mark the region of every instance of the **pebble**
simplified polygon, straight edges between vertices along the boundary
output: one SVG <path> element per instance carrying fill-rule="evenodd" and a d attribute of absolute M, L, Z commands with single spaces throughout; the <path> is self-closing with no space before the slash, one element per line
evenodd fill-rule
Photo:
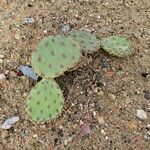
<path fill-rule="evenodd" d="M 146 141 L 150 141 L 150 135 L 144 135 L 144 137 Z"/>
<path fill-rule="evenodd" d="M 107 136 L 106 135 L 105 140 L 108 140 L 109 137 Z"/>
<path fill-rule="evenodd" d="M 105 122 L 104 118 L 101 116 L 97 116 L 98 123 L 100 124 L 104 124 Z"/>
<path fill-rule="evenodd" d="M 101 63 L 101 67 L 104 68 L 110 68 L 109 59 L 105 58 L 103 59 L 102 59 Z"/>
<path fill-rule="evenodd" d="M 93 111 L 93 116 L 96 116 L 96 111 Z"/>
<path fill-rule="evenodd" d="M 0 74 L 0 80 L 4 80 L 6 78 L 5 74 L 1 73 L 3 74 Z"/>
<path fill-rule="evenodd" d="M 3 61 L 0 57 L 0 64 L 4 62 Z"/>
<path fill-rule="evenodd" d="M 138 128 L 138 124 L 135 122 L 128 122 L 126 125 L 127 129 L 134 130 L 136 130 Z"/>
<path fill-rule="evenodd" d="M 34 18 L 27 18 L 23 21 L 27 24 L 31 24 L 34 23 Z"/>
<path fill-rule="evenodd" d="M 143 120 L 146 119 L 148 119 L 147 115 L 145 111 L 141 109 L 140 109 L 138 110 L 137 111 L 137 117 Z"/>
<path fill-rule="evenodd" d="M 104 95 L 104 93 L 101 89 L 98 93 L 99 97 L 100 96 Z"/>
<path fill-rule="evenodd" d="M 106 135 L 106 133 L 102 128 L 101 130 L 101 134 Z"/>
<path fill-rule="evenodd" d="M 19 121 L 19 117 L 15 116 L 13 116 L 5 120 L 5 122 L 1 125 L 0 126 L 1 129 L 10 129 L 13 124 Z"/>
<path fill-rule="evenodd" d="M 1 59 L 4 58 L 4 55 L 0 54 L 0 57 Z"/>
<path fill-rule="evenodd" d="M 42 31 L 46 34 L 48 31 L 46 30 Z"/>
<path fill-rule="evenodd" d="M 71 29 L 69 24 L 63 24 L 61 28 L 61 32 L 65 33 L 65 34 L 69 32 Z"/>
<path fill-rule="evenodd" d="M 18 34 L 16 34 L 14 38 L 17 40 L 18 40 L 22 37 Z"/>
<path fill-rule="evenodd" d="M 33 69 L 27 66 L 21 65 L 18 67 L 18 70 L 22 73 L 24 73 L 22 74 L 36 81 L 38 80 L 38 79 Z"/>
<path fill-rule="evenodd" d="M 85 136 L 89 134 L 90 134 L 91 130 L 91 126 L 90 128 L 91 123 L 83 123 L 85 124 L 81 125 L 82 135 Z"/>
<path fill-rule="evenodd" d="M 39 136 L 36 134 L 34 134 L 33 137 L 36 138 Z"/>
<path fill-rule="evenodd" d="M 13 14 L 10 12 L 5 14 L 4 15 L 4 19 L 6 19 L 10 18 Z"/>
<path fill-rule="evenodd" d="M 144 93 L 144 97 L 146 100 L 150 100 L 150 91 L 149 90 L 145 90 Z"/>
<path fill-rule="evenodd" d="M 27 136 L 27 134 L 28 134 L 26 130 L 22 130 L 19 134 L 21 138 L 22 137 L 23 138 Z"/>
<path fill-rule="evenodd" d="M 102 16 L 97 16 L 98 19 L 102 18 L 100 17 Z"/>

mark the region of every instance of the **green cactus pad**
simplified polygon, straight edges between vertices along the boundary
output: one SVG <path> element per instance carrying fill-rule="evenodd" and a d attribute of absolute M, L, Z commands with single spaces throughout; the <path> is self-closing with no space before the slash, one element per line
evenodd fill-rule
<path fill-rule="evenodd" d="M 63 106 L 64 100 L 63 94 L 62 94 L 61 90 L 58 85 L 53 79 L 48 79 L 50 80 L 43 80 L 38 83 L 31 91 L 28 97 L 26 105 L 27 105 L 26 108 L 27 112 L 31 119 L 31 120 L 36 121 L 45 121 L 53 119 L 57 117 L 61 112 Z"/>
<path fill-rule="evenodd" d="M 80 47 L 80 45 L 71 37 L 66 36 L 62 35 L 58 35 L 54 36 L 50 36 L 43 39 L 41 41 L 38 45 L 36 51 L 32 53 L 31 63 L 36 73 L 40 75 L 45 78 L 53 78 L 58 76 L 67 70 L 73 67 L 79 60 L 81 56 Z"/>
<path fill-rule="evenodd" d="M 96 36 L 94 35 L 84 31 L 79 31 L 73 30 L 68 34 L 71 36 L 79 43 L 80 43 L 82 50 L 88 53 L 91 53 L 99 49 L 100 45 L 100 40 L 96 38 Z"/>
<path fill-rule="evenodd" d="M 130 44 L 128 42 L 126 38 L 118 36 L 109 36 L 111 37 L 106 37 L 101 40 L 101 47 L 110 54 L 120 57 L 122 57 L 128 55 L 132 53 L 132 49 L 130 48 Z"/>

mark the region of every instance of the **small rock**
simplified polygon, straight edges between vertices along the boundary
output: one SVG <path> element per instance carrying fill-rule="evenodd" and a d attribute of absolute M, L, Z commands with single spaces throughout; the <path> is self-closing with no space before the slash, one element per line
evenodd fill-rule
<path fill-rule="evenodd" d="M 104 95 L 104 93 L 101 89 L 97 94 L 100 96 Z"/>
<path fill-rule="evenodd" d="M 38 78 L 37 77 L 33 69 L 27 66 L 21 65 L 18 67 L 18 70 L 24 74 L 26 76 L 36 81 L 37 81 Z"/>
<path fill-rule="evenodd" d="M 12 13 L 10 12 L 5 14 L 4 15 L 4 19 L 7 19 L 11 17 L 12 15 Z"/>
<path fill-rule="evenodd" d="M 140 109 L 141 110 L 137 110 L 137 117 L 143 120 L 146 119 L 148 119 L 147 115 L 144 110 Z"/>
<path fill-rule="evenodd" d="M 144 97 L 146 100 L 150 100 L 150 91 L 146 90 L 142 91 L 144 92 Z"/>
<path fill-rule="evenodd" d="M 101 116 L 97 116 L 98 123 L 100 124 L 104 124 L 105 122 L 104 118 Z"/>
<path fill-rule="evenodd" d="M 18 121 L 19 121 L 19 117 L 13 116 L 13 117 L 6 119 L 4 123 L 0 126 L 1 129 L 10 129 L 12 125 Z"/>
<path fill-rule="evenodd" d="M 102 59 L 101 63 L 101 67 L 104 68 L 110 68 L 109 59 L 105 58 L 103 59 Z"/>
<path fill-rule="evenodd" d="M 106 135 L 106 133 L 102 128 L 101 130 L 101 134 Z"/>
<path fill-rule="evenodd" d="M 111 78 L 114 74 L 114 72 L 113 71 L 110 71 L 106 72 L 105 76 L 109 78 Z"/>
<path fill-rule="evenodd" d="M 91 126 L 90 128 L 91 123 L 85 123 L 81 125 L 82 134 L 81 132 L 82 136 L 84 136 L 88 135 L 91 131 Z"/>
<path fill-rule="evenodd" d="M 34 23 L 34 18 L 27 18 L 23 21 L 27 24 L 31 24 Z"/>
<path fill-rule="evenodd" d="M 4 55 L 0 54 L 0 57 L 1 59 L 4 58 Z"/>
<path fill-rule="evenodd" d="M 95 86 L 93 90 L 94 92 L 95 93 L 100 96 L 104 95 L 104 92 L 100 89 L 102 88 L 96 87 Z"/>
<path fill-rule="evenodd" d="M 83 121 L 81 119 L 79 122 L 80 125 L 83 125 Z"/>
<path fill-rule="evenodd" d="M 3 74 L 0 74 L 0 80 L 4 80 L 6 78 L 5 74 L 1 73 Z"/>
<path fill-rule="evenodd" d="M 46 34 L 48 31 L 46 30 L 42 31 Z"/>
<path fill-rule="evenodd" d="M 108 140 L 109 137 L 107 136 L 106 135 L 105 140 Z"/>
<path fill-rule="evenodd" d="M 36 134 L 34 134 L 33 137 L 36 138 L 39 136 Z"/>
<path fill-rule="evenodd" d="M 71 29 L 69 24 L 63 24 L 61 28 L 61 32 L 65 33 L 66 35 Z"/>
<path fill-rule="evenodd" d="M 126 125 L 127 129 L 134 130 L 136 130 L 138 128 L 138 124 L 135 122 L 128 122 Z"/>
<path fill-rule="evenodd" d="M 150 135 L 144 135 L 145 142 L 146 141 L 150 141 Z"/>
<path fill-rule="evenodd" d="M 22 37 L 18 34 L 16 34 L 14 38 L 17 40 L 18 40 Z"/>
<path fill-rule="evenodd" d="M 26 130 L 22 130 L 19 134 L 21 138 L 22 137 L 23 138 L 27 136 L 27 131 Z"/>
<path fill-rule="evenodd" d="M 93 116 L 96 116 L 96 111 L 93 111 Z"/>
<path fill-rule="evenodd" d="M 97 16 L 98 19 L 102 18 L 100 17 L 102 16 Z"/>
<path fill-rule="evenodd" d="M 3 61 L 0 57 L 0 64 L 4 62 Z"/>
<path fill-rule="evenodd" d="M 116 97 L 114 94 L 109 93 L 108 96 L 109 98 L 114 100 Z"/>

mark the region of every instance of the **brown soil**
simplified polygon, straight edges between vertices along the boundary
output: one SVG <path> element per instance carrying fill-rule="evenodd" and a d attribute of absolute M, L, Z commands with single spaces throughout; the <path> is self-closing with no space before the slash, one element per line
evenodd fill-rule
<path fill-rule="evenodd" d="M 0 125 L 4 122 L 6 118 L 13 116 L 20 116 L 19 121 L 9 130 L 0 129 L 0 150 L 38 150 L 123 150 L 148 150 L 150 147 L 150 125 L 149 119 L 145 120 L 140 120 L 136 115 L 136 109 L 143 109 L 150 118 L 150 100 L 144 97 L 144 90 L 150 91 L 150 0 L 92 0 L 77 0 L 76 2 L 65 0 L 58 1 L 52 0 L 0 0 L 0 54 L 4 56 L 3 61 L 0 65 L 0 71 L 6 75 L 6 79 L 0 81 Z M 25 111 L 25 104 L 28 94 L 34 85 L 34 83 L 24 76 L 18 76 L 16 71 L 19 65 L 30 65 L 30 60 L 31 52 L 35 50 L 36 44 L 45 36 L 59 33 L 60 25 L 64 22 L 69 22 L 74 29 L 79 29 L 89 31 L 100 37 L 118 34 L 128 38 L 136 52 L 130 57 L 120 58 L 110 56 L 101 49 L 93 54 L 83 57 L 85 64 L 72 71 L 68 72 L 56 79 L 62 89 L 66 99 L 64 108 L 60 117 L 55 120 L 44 123 L 35 123 L 30 121 Z M 81 131 L 81 124 L 90 123 L 91 130 L 89 135 L 82 136 Z M 32 25 L 23 24 L 26 17 L 33 17 L 35 21 Z M 106 68 L 102 68 L 102 60 L 106 58 L 109 60 L 110 67 Z M 99 121 L 102 116 L 105 122 Z"/>

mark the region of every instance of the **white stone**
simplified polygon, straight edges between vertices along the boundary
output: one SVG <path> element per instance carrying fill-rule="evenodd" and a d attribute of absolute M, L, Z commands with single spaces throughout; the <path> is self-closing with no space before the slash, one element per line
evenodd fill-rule
<path fill-rule="evenodd" d="M 138 110 L 137 111 L 137 117 L 141 119 L 148 119 L 147 115 L 144 110 L 140 109 Z"/>
<path fill-rule="evenodd" d="M 0 80 L 2 80 L 6 78 L 5 74 L 1 73 L 3 74 L 0 74 Z"/>
<path fill-rule="evenodd" d="M 18 34 L 16 34 L 15 37 L 16 40 L 18 40 L 22 37 Z"/>
<path fill-rule="evenodd" d="M 1 59 L 4 58 L 4 55 L 0 54 L 0 57 Z"/>
<path fill-rule="evenodd" d="M 45 33 L 47 33 L 47 30 L 42 31 Z"/>
<path fill-rule="evenodd" d="M 0 64 L 4 62 L 2 61 L 4 60 L 0 59 Z"/>
<path fill-rule="evenodd" d="M 96 116 L 96 111 L 93 111 L 93 116 Z"/>
<path fill-rule="evenodd" d="M 1 129 L 10 129 L 12 125 L 18 121 L 19 121 L 19 117 L 15 116 L 12 117 L 7 119 L 6 119 L 4 123 L 1 125 L 0 126 Z"/>
<path fill-rule="evenodd" d="M 102 128 L 101 130 L 101 134 L 106 135 L 106 133 Z"/>

